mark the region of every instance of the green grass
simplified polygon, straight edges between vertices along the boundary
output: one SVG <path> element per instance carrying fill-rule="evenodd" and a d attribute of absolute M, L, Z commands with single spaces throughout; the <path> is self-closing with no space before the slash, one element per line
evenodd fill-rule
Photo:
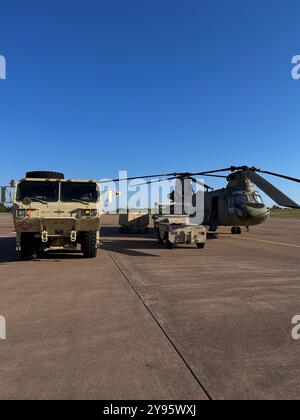
<path fill-rule="evenodd" d="M 8 207 L 4 206 L 1 202 L 0 205 L 0 213 L 10 213 L 11 211 Z"/>
<path fill-rule="evenodd" d="M 295 209 L 272 209 L 271 212 L 271 217 L 284 218 L 300 218 L 300 208 L 299 210 Z"/>

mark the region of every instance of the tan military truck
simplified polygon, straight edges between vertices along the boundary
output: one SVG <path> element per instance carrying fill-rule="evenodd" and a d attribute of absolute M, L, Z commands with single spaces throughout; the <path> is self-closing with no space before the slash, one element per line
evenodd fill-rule
<path fill-rule="evenodd" d="M 95 180 L 65 180 L 63 174 L 56 172 L 36 171 L 27 173 L 25 178 L 16 183 L 15 189 L 13 213 L 16 233 L 16 249 L 21 252 L 21 260 L 34 260 L 41 252 L 67 250 L 72 251 L 80 249 L 85 258 L 94 258 L 97 254 L 97 249 L 100 242 L 100 232 L 101 220 L 103 213 L 100 198 L 100 186 Z"/>

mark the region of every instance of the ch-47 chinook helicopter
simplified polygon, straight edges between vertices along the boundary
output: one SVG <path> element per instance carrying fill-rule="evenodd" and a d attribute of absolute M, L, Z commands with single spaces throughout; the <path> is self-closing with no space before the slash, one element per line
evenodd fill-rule
<path fill-rule="evenodd" d="M 266 221 L 270 215 L 270 210 L 263 202 L 259 194 L 255 189 L 255 185 L 271 198 L 275 202 L 280 206 L 296 209 L 300 209 L 300 206 L 263 177 L 258 174 L 260 173 L 270 175 L 295 182 L 299 183 L 300 179 L 252 167 L 244 166 L 237 167 L 233 166 L 216 170 L 194 173 L 173 173 L 129 178 L 126 180 L 165 177 L 164 179 L 147 182 L 143 185 L 175 179 L 182 185 L 182 194 L 171 193 L 169 197 L 174 205 L 178 199 L 184 201 L 184 192 L 187 189 L 183 186 L 188 180 L 190 183 L 190 190 L 192 190 L 192 184 L 196 183 L 205 188 L 204 201 L 204 219 L 203 224 L 210 227 L 210 231 L 216 231 L 219 226 L 227 226 L 232 227 L 232 234 L 241 234 L 241 227 L 243 226 L 249 229 L 250 226 L 259 225 Z M 202 183 L 194 177 L 196 176 L 209 177 L 215 177 L 227 180 L 227 187 L 216 190 Z M 230 172 L 230 174 L 225 176 L 220 173 Z M 175 191 L 179 189 L 176 186 Z"/>

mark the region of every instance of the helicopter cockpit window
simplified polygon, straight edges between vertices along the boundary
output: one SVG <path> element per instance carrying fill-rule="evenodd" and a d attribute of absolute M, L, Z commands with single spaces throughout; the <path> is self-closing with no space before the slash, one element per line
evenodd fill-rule
<path fill-rule="evenodd" d="M 263 202 L 261 197 L 258 193 L 254 192 L 256 193 L 241 194 L 237 194 L 234 196 L 234 200 L 235 204 L 244 204 L 246 203 L 259 204 L 257 203 L 262 204 Z"/>
<path fill-rule="evenodd" d="M 253 194 L 248 194 L 247 196 L 248 198 L 248 202 L 250 203 L 255 203 L 253 204 L 261 203 L 259 204 L 263 203 L 263 202 L 259 194 L 257 193 L 251 193 Z"/>
<path fill-rule="evenodd" d="M 253 194 L 255 195 L 256 201 L 257 202 L 263 204 L 263 201 L 261 197 L 258 193 Z"/>

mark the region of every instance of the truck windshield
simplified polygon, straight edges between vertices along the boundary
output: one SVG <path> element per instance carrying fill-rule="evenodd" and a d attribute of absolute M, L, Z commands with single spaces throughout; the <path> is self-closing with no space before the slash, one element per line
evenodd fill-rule
<path fill-rule="evenodd" d="M 17 191 L 17 201 L 22 201 L 26 198 L 30 198 L 33 201 L 37 201 L 42 200 L 46 202 L 57 202 L 59 194 L 59 182 L 50 182 L 28 181 L 24 181 L 19 184 Z"/>
<path fill-rule="evenodd" d="M 61 182 L 61 201 L 64 202 L 80 201 L 84 202 L 93 203 L 97 202 L 99 197 L 99 192 L 96 183 L 91 183 L 69 182 Z"/>

